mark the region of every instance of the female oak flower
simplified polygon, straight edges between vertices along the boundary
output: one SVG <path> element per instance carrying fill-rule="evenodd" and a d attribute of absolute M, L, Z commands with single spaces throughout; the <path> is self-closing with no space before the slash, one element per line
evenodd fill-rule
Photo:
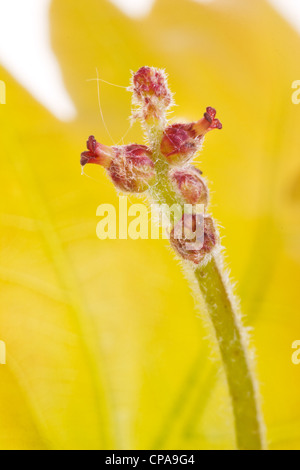
<path fill-rule="evenodd" d="M 143 145 L 138 145 L 134 144 L 125 146 L 112 147 L 108 147 L 97 142 L 92 135 L 87 142 L 88 151 L 81 153 L 81 165 L 84 166 L 89 163 L 101 165 L 106 168 L 112 180 L 117 188 L 123 192 L 140 193 L 144 192 L 155 182 L 156 174 L 151 156 L 151 152 L 149 148 Z"/>
<path fill-rule="evenodd" d="M 204 181 L 201 177 L 201 171 L 193 166 L 188 166 L 186 167 L 176 168 L 170 171 L 170 178 L 176 190 L 180 195 L 185 203 L 192 204 L 203 204 L 207 207 L 209 198 L 208 193 L 208 189 Z"/>
<path fill-rule="evenodd" d="M 184 214 L 181 221 L 179 221 L 173 229 L 170 235 L 170 240 L 171 244 L 180 257 L 184 259 L 192 262 L 196 265 L 200 264 L 208 254 L 211 254 L 218 243 L 218 237 L 212 217 L 203 217 L 202 215 L 192 214 Z"/>
<path fill-rule="evenodd" d="M 132 145 L 115 148 L 116 154 L 112 161 L 108 171 L 116 187 L 122 191 L 136 193 L 142 193 L 149 189 L 150 185 L 154 185 L 156 178 L 156 173 L 153 162 L 151 159 L 151 150 L 145 146 L 132 144 Z"/>
<path fill-rule="evenodd" d="M 216 114 L 216 110 L 208 106 L 204 117 L 197 122 L 186 124 L 175 124 L 170 126 L 165 130 L 161 144 L 161 152 L 165 157 L 169 163 L 173 165 L 185 163 L 193 158 L 196 152 L 200 149 L 204 139 L 205 134 L 209 131 L 215 129 L 222 129 L 222 125 L 219 120 L 215 118 Z"/>
<path fill-rule="evenodd" d="M 143 67 L 133 75 L 131 90 L 133 94 L 133 103 L 139 109 L 135 112 L 134 117 L 143 119 L 146 121 L 153 119 L 164 119 L 164 113 L 173 103 L 173 99 L 172 94 L 168 87 L 166 74 L 163 70 L 152 67 Z"/>
<path fill-rule="evenodd" d="M 166 80 L 166 75 L 164 71 L 155 68 L 147 67 L 142 67 L 138 72 L 134 74 L 133 79 L 133 91 L 135 98 L 142 101 L 146 98 L 150 98 L 154 97 L 162 101 L 166 108 L 171 104 L 172 100 L 172 95 L 167 85 Z"/>

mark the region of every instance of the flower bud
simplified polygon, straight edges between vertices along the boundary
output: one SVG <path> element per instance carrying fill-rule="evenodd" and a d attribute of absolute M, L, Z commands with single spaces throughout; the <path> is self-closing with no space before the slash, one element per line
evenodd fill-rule
<path fill-rule="evenodd" d="M 205 183 L 201 177 L 201 171 L 196 168 L 192 166 L 177 168 L 170 172 L 170 178 L 176 191 L 180 194 L 184 202 L 190 204 L 204 204 L 206 208 L 208 201 L 208 189 Z"/>
<path fill-rule="evenodd" d="M 152 118 L 158 119 L 160 118 L 164 118 L 166 110 L 170 107 L 173 102 L 172 95 L 168 87 L 166 74 L 163 70 L 152 67 L 142 67 L 133 75 L 132 82 L 133 102 L 140 108 L 137 113 L 137 117 L 141 117 L 147 121 Z"/>
<path fill-rule="evenodd" d="M 185 214 L 182 219 L 173 229 L 170 235 L 170 240 L 171 244 L 180 257 L 184 259 L 192 262 L 197 265 L 204 260 L 205 256 L 211 253 L 218 243 L 218 237 L 212 217 L 203 217 L 202 215 L 190 214 Z M 199 233 L 203 235 L 199 237 Z"/>
<path fill-rule="evenodd" d="M 222 125 L 218 119 L 215 120 L 216 112 L 213 108 L 208 107 L 204 116 L 204 117 L 197 122 L 186 124 L 175 124 L 167 128 L 164 133 L 161 144 L 161 153 L 165 156 L 169 163 L 174 165 L 183 164 L 192 159 L 197 151 L 200 149 L 204 139 L 205 134 L 212 129 L 222 129 Z"/>
<path fill-rule="evenodd" d="M 149 189 L 149 186 L 155 182 L 156 174 L 153 161 L 151 160 L 152 155 L 151 151 L 147 146 L 133 144 L 133 145 L 113 147 L 108 147 L 97 142 L 92 135 L 87 142 L 88 151 L 81 153 L 81 165 L 84 166 L 89 163 L 101 165 L 106 168 L 113 182 L 118 189 L 125 192 L 141 193 Z"/>
<path fill-rule="evenodd" d="M 116 187 L 122 191 L 126 192 L 141 193 L 149 189 L 150 185 L 154 184 L 156 178 L 156 174 L 153 162 L 151 158 L 152 155 L 150 150 L 147 146 L 133 144 L 128 146 L 119 147 L 115 148 L 116 154 L 108 170 L 111 177 Z"/>

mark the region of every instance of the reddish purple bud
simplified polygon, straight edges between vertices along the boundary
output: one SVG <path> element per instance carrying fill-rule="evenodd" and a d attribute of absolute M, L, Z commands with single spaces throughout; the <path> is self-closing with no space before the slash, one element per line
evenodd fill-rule
<path fill-rule="evenodd" d="M 133 79 L 133 92 L 136 98 L 142 101 L 149 98 L 157 97 L 167 108 L 172 102 L 172 95 L 168 87 L 166 75 L 164 71 L 153 67 L 143 67 L 134 74 Z"/>
<path fill-rule="evenodd" d="M 196 168 L 192 166 L 177 168 L 170 172 L 170 177 L 173 184 L 176 190 L 181 196 L 184 202 L 190 204 L 203 204 L 207 207 L 208 201 L 208 191 L 207 187 L 205 183 L 201 177 L 201 171 Z"/>
<path fill-rule="evenodd" d="M 156 174 L 153 161 L 151 160 L 152 154 L 149 148 L 145 146 L 133 144 L 128 146 L 118 147 L 115 148 L 116 154 L 108 171 L 116 187 L 122 191 L 126 192 L 141 193 L 149 189 L 150 185 L 154 184 L 156 178 Z"/>
<path fill-rule="evenodd" d="M 81 155 L 81 165 L 84 166 L 87 164 L 97 164 L 107 168 L 109 167 L 111 163 L 114 156 L 115 152 L 112 148 L 105 146 L 99 143 L 95 140 L 94 136 L 90 136 L 87 142 L 88 151 L 83 152 Z"/>
<path fill-rule="evenodd" d="M 222 129 L 222 125 L 218 119 L 215 119 L 216 113 L 215 109 L 208 107 L 204 116 L 204 117 L 197 122 L 186 124 L 176 124 L 168 127 L 164 133 L 161 144 L 161 151 L 170 164 L 176 165 L 185 163 L 193 158 L 196 152 L 200 149 L 204 139 L 205 134 L 212 129 Z"/>
<path fill-rule="evenodd" d="M 113 147 L 107 147 L 97 142 L 92 135 L 87 142 L 88 151 L 81 154 L 81 165 L 84 166 L 89 163 L 101 165 L 106 168 L 116 187 L 120 190 L 126 192 L 140 193 L 145 191 L 155 182 L 156 174 L 153 163 L 151 150 L 147 146 L 133 144 L 133 145 Z"/>
<path fill-rule="evenodd" d="M 171 244 L 180 257 L 184 259 L 192 262 L 197 265 L 204 260 L 205 256 L 211 253 L 218 243 L 218 236 L 214 224 L 213 219 L 209 217 L 199 217 L 195 214 L 186 214 L 178 224 L 180 224 L 180 230 L 178 231 L 175 226 L 170 235 L 170 240 Z M 203 231 L 203 235 L 201 239 L 198 239 L 197 232 L 199 229 Z M 182 238 L 178 238 L 178 232 L 181 232 L 181 227 L 183 227 L 182 234 Z M 201 227 L 197 226 L 201 223 Z"/>
<path fill-rule="evenodd" d="M 132 81 L 133 103 L 137 108 L 133 115 L 135 118 L 139 118 L 149 123 L 152 120 L 165 120 L 165 114 L 167 109 L 172 105 L 173 101 L 172 95 L 168 87 L 167 76 L 163 70 L 152 67 L 142 67 L 133 76 Z"/>

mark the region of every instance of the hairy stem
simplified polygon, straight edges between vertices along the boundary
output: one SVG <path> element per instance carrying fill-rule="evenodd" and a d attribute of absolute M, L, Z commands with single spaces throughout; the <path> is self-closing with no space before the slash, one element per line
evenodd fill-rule
<path fill-rule="evenodd" d="M 237 447 L 241 450 L 263 450 L 264 444 L 262 425 L 255 382 L 248 356 L 244 331 L 237 312 L 226 287 L 217 258 L 213 257 L 205 266 L 200 266 L 196 269 L 195 274 L 211 320 L 214 328 L 227 378 L 232 404 L 235 421 Z"/>
<path fill-rule="evenodd" d="M 263 431 L 262 418 L 260 413 L 255 378 L 252 372 L 246 340 L 246 336 L 233 297 L 230 293 L 217 255 L 213 255 L 207 263 L 200 264 L 193 272 L 203 298 L 214 329 L 227 379 L 235 421 L 237 448 L 241 450 L 261 450 L 265 447 Z M 157 183 L 150 191 L 152 200 L 160 205 L 164 203 L 170 206 L 181 203 L 180 199 L 171 187 L 168 175 L 169 167 L 160 152 L 160 146 L 162 131 L 161 127 L 152 128 L 148 135 L 153 152 L 157 172 L 159 176 Z"/>

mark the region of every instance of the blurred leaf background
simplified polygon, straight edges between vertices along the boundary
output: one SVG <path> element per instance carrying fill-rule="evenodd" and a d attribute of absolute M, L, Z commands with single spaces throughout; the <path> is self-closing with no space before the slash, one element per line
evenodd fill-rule
<path fill-rule="evenodd" d="M 217 354 L 213 353 L 206 329 L 178 263 L 164 241 L 99 241 L 96 236 L 96 209 L 100 203 L 118 203 L 116 192 L 100 168 L 88 168 L 91 179 L 80 175 L 79 157 L 88 135 L 93 134 L 103 143 L 111 144 L 100 118 L 96 84 L 86 80 L 96 77 L 96 66 L 102 79 L 124 86 L 128 85 L 131 71 L 147 64 L 167 69 L 177 105 L 171 118 L 197 119 L 208 105 L 216 107 L 225 130 L 208 137 L 198 164 L 211 183 L 213 213 L 221 223 L 227 262 L 232 274 L 254 346 L 270 449 L 300 449 L 300 368 L 291 363 L 292 343 L 300 338 L 300 212 L 299 107 L 291 103 L 292 82 L 299 79 L 300 36 L 263 0 L 218 0 L 208 5 L 186 0 L 157 0 L 150 15 L 143 19 L 131 20 L 107 0 L 53 0 L 51 8 L 51 42 L 62 69 L 66 86 L 77 108 L 77 118 L 69 123 L 59 121 L 39 104 L 0 66 L 0 78 L 7 84 L 7 105 L 0 107 L 1 143 L 1 180 L 0 339 L 7 343 L 7 366 L 0 366 L 0 449 L 229 449 L 234 447 L 233 423 L 227 390 Z M 123 89 L 101 84 L 101 99 L 106 122 L 116 143 L 120 141 L 129 127 L 130 94 Z M 135 125 L 124 139 L 128 142 L 142 141 L 142 131 Z"/>

